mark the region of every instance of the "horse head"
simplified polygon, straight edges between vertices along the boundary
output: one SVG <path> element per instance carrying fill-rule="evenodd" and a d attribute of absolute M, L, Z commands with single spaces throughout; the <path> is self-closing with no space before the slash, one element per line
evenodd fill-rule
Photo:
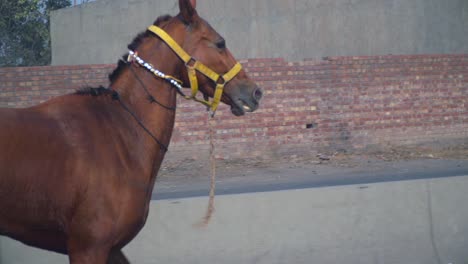
<path fill-rule="evenodd" d="M 206 104 L 214 114 L 220 102 L 230 105 L 232 113 L 237 116 L 243 115 L 247 112 L 252 112 L 258 109 L 260 100 L 263 96 L 263 92 L 247 75 L 228 49 L 224 38 L 211 27 L 209 23 L 199 16 L 196 9 L 196 0 L 179 0 L 179 6 L 180 12 L 177 16 L 168 18 L 164 23 L 158 22 L 147 28 L 165 42 L 180 59 L 180 74 L 176 76 L 180 79 L 181 86 L 192 88 L 191 95 L 185 97 Z M 204 99 L 200 99 L 196 96 L 199 91 L 203 94 Z M 213 98 L 210 103 L 209 98 Z"/>
<path fill-rule="evenodd" d="M 210 68 L 215 72 L 222 75 L 230 72 L 237 65 L 237 61 L 231 53 L 224 38 L 217 32 L 202 18 L 198 14 L 196 10 L 196 0 L 179 0 L 180 13 L 177 17 L 183 21 L 186 33 L 184 47 L 195 60 L 201 62 Z M 215 93 L 217 83 L 226 82 L 223 95 L 220 100 L 231 107 L 231 110 L 234 115 L 239 116 L 244 115 L 245 112 L 252 112 L 256 110 L 263 95 L 263 91 L 248 77 L 244 70 L 241 69 L 231 80 L 223 80 L 223 76 L 217 80 L 212 80 L 202 73 L 197 72 L 197 77 L 200 84 L 200 89 L 205 97 L 213 97 Z M 184 82 L 190 81 L 185 78 Z"/>

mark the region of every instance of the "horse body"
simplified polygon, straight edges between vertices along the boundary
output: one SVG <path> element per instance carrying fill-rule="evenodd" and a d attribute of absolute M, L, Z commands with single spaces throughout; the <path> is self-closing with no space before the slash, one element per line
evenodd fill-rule
<path fill-rule="evenodd" d="M 156 78 L 142 67 L 131 64 L 121 63 L 110 77 L 111 82 L 110 89 L 100 88 L 89 88 L 76 93 L 59 97 L 34 107 L 23 109 L 0 109 L 0 197 L 0 235 L 5 235 L 32 246 L 69 255 L 70 263 L 129 263 L 120 249 L 134 238 L 145 224 L 155 180 L 171 138 L 174 123 L 177 92 L 166 80 Z M 166 17 L 157 23 L 185 48 L 218 72 L 227 72 L 236 62 L 227 49 L 219 44 L 221 37 L 203 20 L 196 13 L 194 0 L 179 0 L 180 14 L 176 17 Z M 185 84 L 189 83 L 186 64 L 178 58 L 163 41 L 147 32 L 138 36 L 130 46 L 160 70 L 182 80 Z M 255 111 L 262 93 L 242 70 L 233 78 L 232 74 L 227 74 L 232 80 L 227 85 L 221 101 L 230 105 L 234 114 L 241 115 L 246 111 Z M 214 96 L 216 83 L 198 74 L 200 89 L 205 96 Z"/>
<path fill-rule="evenodd" d="M 69 95 L 33 108 L 17 110 L 5 109 L 0 110 L 0 126 L 4 128 L 0 132 L 0 147 L 0 216 L 0 232 L 33 246 L 67 254 L 67 240 L 74 232 L 81 236 L 87 233 L 94 235 L 107 232 L 120 237 L 114 239 L 128 241 L 135 235 L 136 231 L 119 234 L 115 230 L 139 230 L 143 225 L 146 218 L 152 187 L 154 183 L 153 174 L 160 167 L 161 153 L 145 133 L 135 128 L 136 122 L 109 96 L 94 98 L 90 96 Z M 94 221 L 98 230 L 81 230 L 82 226 L 93 228 Z M 170 130 L 161 133 L 170 135 Z M 34 138 L 26 141 L 32 134 Z"/>

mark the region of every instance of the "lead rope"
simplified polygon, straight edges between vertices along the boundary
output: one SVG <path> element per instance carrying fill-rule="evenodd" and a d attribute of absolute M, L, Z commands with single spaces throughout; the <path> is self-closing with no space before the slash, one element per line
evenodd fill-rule
<path fill-rule="evenodd" d="M 209 112 L 208 119 L 209 128 L 210 148 L 210 152 L 209 150 L 210 156 L 211 169 L 210 180 L 210 185 L 209 200 L 207 208 L 205 215 L 200 223 L 195 226 L 202 227 L 206 227 L 209 223 L 215 210 L 214 204 L 216 184 L 216 160 L 215 153 L 216 147 L 215 149 L 214 131 L 213 126 L 214 128 L 214 118 Z"/>

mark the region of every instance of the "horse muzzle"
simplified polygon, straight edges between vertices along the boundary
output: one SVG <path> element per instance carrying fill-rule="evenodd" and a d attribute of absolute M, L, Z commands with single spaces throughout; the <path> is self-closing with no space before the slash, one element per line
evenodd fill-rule
<path fill-rule="evenodd" d="M 248 112 L 252 112 L 256 111 L 259 107 L 260 102 L 263 97 L 264 93 L 262 89 L 255 84 L 254 83 L 245 81 L 238 84 L 235 90 L 232 94 L 227 93 L 231 100 L 231 112 L 236 116 L 241 116 Z"/>

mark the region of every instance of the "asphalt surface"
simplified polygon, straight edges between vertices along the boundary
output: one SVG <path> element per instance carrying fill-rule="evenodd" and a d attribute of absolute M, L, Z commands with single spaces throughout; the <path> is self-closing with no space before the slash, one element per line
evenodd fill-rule
<path fill-rule="evenodd" d="M 147 223 L 136 239 L 125 248 L 125 253 L 133 263 L 149 264 L 156 263 L 215 263 L 232 264 L 237 263 L 302 264 L 315 263 L 332 264 L 419 263 L 423 264 L 462 263 L 468 259 L 467 247 L 468 227 L 466 223 L 468 208 L 464 205 L 468 199 L 468 160 L 418 160 L 389 162 L 372 160 L 344 166 L 336 163 L 326 164 L 270 164 L 258 166 L 241 166 L 230 163 L 219 164 L 218 170 L 217 194 L 213 218 L 208 226 L 199 226 L 206 211 L 209 177 L 194 169 L 186 171 L 172 171 L 158 180 L 153 198 L 158 201 L 151 203 Z M 67 263 L 67 257 L 27 247 L 18 242 L 2 237 L 0 241 L 0 263 L 16 264 L 31 263 Z"/>
<path fill-rule="evenodd" d="M 365 184 L 439 178 L 454 177 L 468 175 L 468 160 L 448 160 L 422 159 L 420 160 L 400 161 L 384 162 L 386 161 L 371 162 L 354 167 L 340 167 L 328 165 L 323 165 L 279 166 L 273 166 L 269 168 L 245 168 L 230 176 L 223 175 L 222 168 L 218 168 L 216 188 L 216 195 L 225 195 L 297 189 L 319 188 L 335 186 L 358 185 L 363 185 L 362 188 L 366 188 Z M 177 199 L 207 196 L 209 189 L 209 175 L 205 177 L 199 177 L 173 180 L 170 176 L 158 180 L 153 195 L 153 200 Z"/>

